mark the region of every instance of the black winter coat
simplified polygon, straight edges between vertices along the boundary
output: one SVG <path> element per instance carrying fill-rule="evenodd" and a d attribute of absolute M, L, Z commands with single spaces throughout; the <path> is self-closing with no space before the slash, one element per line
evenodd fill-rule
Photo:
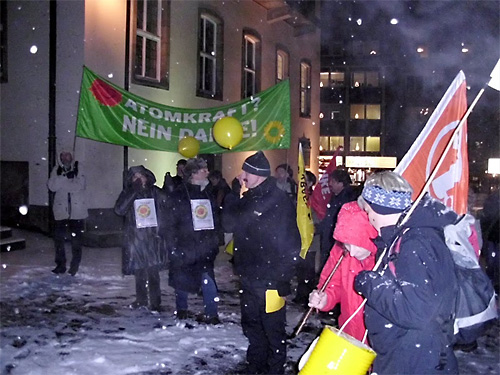
<path fill-rule="evenodd" d="M 381 244 L 390 244 L 396 236 L 401 236 L 399 252 L 395 250 L 397 246 L 387 253 L 379 270 L 385 269 L 383 275 L 372 271 L 363 271 L 355 278 L 355 289 L 368 299 L 365 309 L 365 321 L 371 345 L 377 353 L 373 369 L 378 375 L 395 374 L 458 374 L 458 365 L 452 349 L 453 323 L 451 316 L 454 310 L 454 300 L 457 290 L 457 283 L 451 254 L 444 241 L 443 227 L 454 222 L 458 216 L 435 200 L 425 197 L 402 228 L 396 231 L 394 226 L 382 228 Z M 440 362 L 440 354 L 445 354 L 444 361 Z M 438 371 L 441 362 L 444 368 Z"/>
<path fill-rule="evenodd" d="M 290 281 L 294 275 L 295 267 L 301 248 L 301 241 L 296 221 L 296 209 L 287 195 L 277 187 L 274 179 L 268 178 L 258 186 L 245 192 L 240 200 L 233 192 L 227 196 L 224 205 L 222 217 L 225 231 L 234 233 L 234 264 L 243 285 L 251 287 L 263 287 L 269 289 L 277 289 L 280 296 L 290 295 Z"/>
<path fill-rule="evenodd" d="M 176 289 L 191 293 L 197 293 L 200 289 L 202 280 L 201 275 L 206 271 L 215 281 L 214 272 L 214 262 L 219 250 L 217 231 L 219 224 L 216 205 L 213 198 L 206 190 L 201 190 L 200 186 L 189 183 L 183 183 L 177 187 L 167 199 L 166 210 L 166 216 L 165 235 L 170 263 L 169 270 L 169 285 Z M 215 228 L 211 230 L 194 231 L 191 207 L 191 199 L 210 199 Z"/>
<path fill-rule="evenodd" d="M 166 268 L 168 261 L 165 248 L 162 240 L 158 234 L 162 231 L 164 207 L 166 197 L 162 190 L 154 185 L 156 181 L 154 174 L 150 171 L 141 165 L 129 168 L 126 179 L 125 188 L 120 194 L 115 204 L 114 210 L 117 215 L 125 216 L 124 231 L 124 241 L 122 255 L 122 274 L 127 275 L 133 274 L 137 270 L 155 266 L 161 269 Z M 155 201 L 155 206 L 158 223 L 158 227 L 138 228 L 136 226 L 134 206 L 134 200 L 152 197 Z M 147 177 L 147 182 L 145 188 L 137 192 L 132 188 L 132 178 L 136 172 L 139 172 Z"/>

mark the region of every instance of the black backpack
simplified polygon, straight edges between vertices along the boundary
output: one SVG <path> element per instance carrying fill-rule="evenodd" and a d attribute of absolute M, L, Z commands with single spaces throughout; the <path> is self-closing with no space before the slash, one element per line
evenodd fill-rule
<path fill-rule="evenodd" d="M 458 285 L 458 294 L 456 300 L 454 323 L 454 339 L 457 344 L 468 344 L 480 337 L 489 323 L 498 317 L 495 291 L 490 280 L 478 262 L 478 256 L 473 246 L 469 240 L 475 225 L 475 218 L 467 213 L 461 217 L 457 223 L 445 227 L 444 231 L 446 243 L 451 252 L 454 262 Z"/>

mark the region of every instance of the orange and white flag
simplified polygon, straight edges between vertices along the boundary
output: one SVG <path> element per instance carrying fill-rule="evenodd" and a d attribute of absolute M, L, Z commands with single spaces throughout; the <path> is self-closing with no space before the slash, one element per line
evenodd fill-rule
<path fill-rule="evenodd" d="M 394 171 L 401 175 L 410 183 L 414 190 L 412 199 L 416 199 L 433 171 L 457 127 L 467 110 L 466 85 L 465 75 L 461 70 L 448 89 L 432 114 L 424 128 Z M 468 187 L 469 177 L 467 143 L 467 123 L 465 122 L 454 139 L 452 147 L 450 148 L 429 188 L 429 194 L 459 214 L 467 213 Z"/>

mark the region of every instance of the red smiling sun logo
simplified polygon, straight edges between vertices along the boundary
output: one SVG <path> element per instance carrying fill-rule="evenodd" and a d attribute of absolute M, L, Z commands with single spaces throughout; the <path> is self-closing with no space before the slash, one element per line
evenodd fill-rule
<path fill-rule="evenodd" d="M 90 90 L 93 94 L 96 99 L 102 104 L 108 106 L 115 106 L 121 103 L 122 97 L 121 93 L 116 90 L 105 82 L 97 78 L 92 84 Z"/>

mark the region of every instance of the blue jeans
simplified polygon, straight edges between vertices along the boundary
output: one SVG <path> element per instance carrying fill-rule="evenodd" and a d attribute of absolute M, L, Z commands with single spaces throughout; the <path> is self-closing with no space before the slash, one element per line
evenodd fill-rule
<path fill-rule="evenodd" d="M 202 273 L 202 281 L 201 286 L 203 297 L 204 307 L 206 316 L 209 317 L 217 316 L 218 313 L 216 297 L 217 299 L 217 289 L 214 280 L 210 277 L 208 273 Z M 184 310 L 188 310 L 188 293 L 178 289 L 175 291 L 176 297 L 176 311 Z"/>

